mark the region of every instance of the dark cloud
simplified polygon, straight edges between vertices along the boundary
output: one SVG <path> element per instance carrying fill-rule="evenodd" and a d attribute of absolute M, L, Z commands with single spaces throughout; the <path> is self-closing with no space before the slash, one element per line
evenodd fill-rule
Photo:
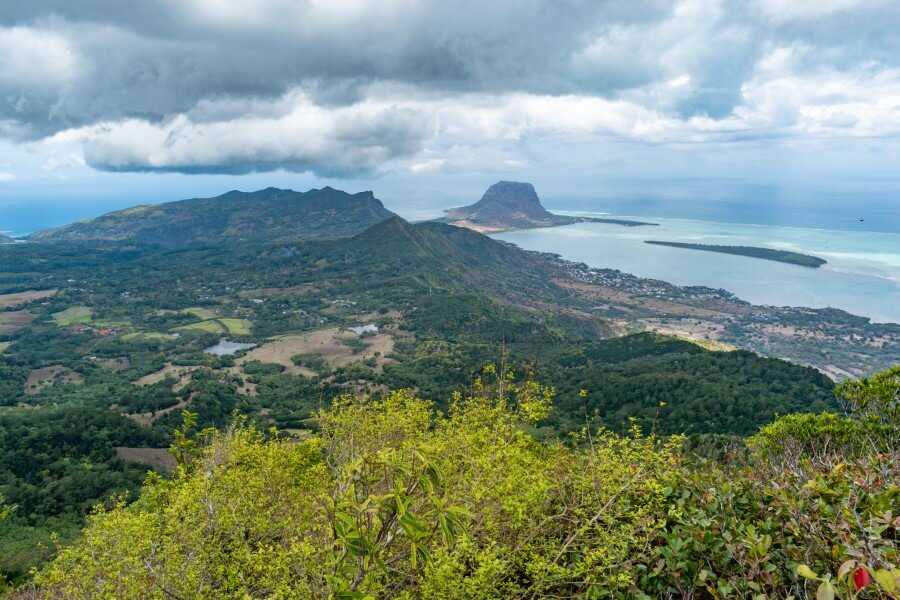
<path fill-rule="evenodd" d="M 813 4 L 774 0 L 400 0 L 249 0 L 240 3 L 211 0 L 35 0 L 0 4 L 0 136 L 22 141 L 40 139 L 68 130 L 97 127 L 86 139 L 86 159 L 99 169 L 239 173 L 276 168 L 347 174 L 370 172 L 384 162 L 418 153 L 441 119 L 426 120 L 418 112 L 344 110 L 366 104 L 374 90 L 393 85 L 424 99 L 483 94 L 575 95 L 631 102 L 662 119 L 727 118 L 746 100 L 745 86 L 757 75 L 761 61 L 778 48 L 808 48 L 793 58 L 792 68 L 811 73 L 824 69 L 882 69 L 900 65 L 900 5 L 886 0 L 822 0 Z M 319 145 L 296 139 L 263 144 L 255 127 L 294 123 L 305 122 L 295 136 L 330 135 Z M 326 129 L 295 115 L 284 99 L 299 98 L 316 107 Z M 183 149 L 185 139 L 205 149 L 194 156 Z M 140 134 L 121 124 L 137 120 L 147 124 Z M 122 142 L 125 130 L 149 138 Z M 826 121 L 850 123 L 852 118 L 833 114 Z M 796 114 L 789 106 L 779 114 Z"/>

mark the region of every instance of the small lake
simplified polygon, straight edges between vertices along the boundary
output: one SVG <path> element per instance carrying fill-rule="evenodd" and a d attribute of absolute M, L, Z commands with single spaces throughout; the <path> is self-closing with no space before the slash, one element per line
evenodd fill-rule
<path fill-rule="evenodd" d="M 257 344 L 234 342 L 223 338 L 215 345 L 205 349 L 204 352 L 220 356 L 226 356 L 233 355 L 240 351 L 254 348 Z"/>

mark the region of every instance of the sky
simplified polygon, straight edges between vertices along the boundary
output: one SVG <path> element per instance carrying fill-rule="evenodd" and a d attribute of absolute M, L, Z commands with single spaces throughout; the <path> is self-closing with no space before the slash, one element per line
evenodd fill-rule
<path fill-rule="evenodd" d="M 497 179 L 529 180 L 558 205 L 593 198 L 657 196 L 677 205 L 695 198 L 807 204 L 818 197 L 862 213 L 869 201 L 883 214 L 900 207 L 900 2 L 889 0 L 384 0 L 133 0 L 16 0 L 0 3 L 0 219 L 14 207 L 71 206 L 88 213 L 111 207 L 275 186 L 302 189 L 330 185 L 353 191 L 371 189 L 389 205 L 403 205 L 411 215 L 474 200 Z"/>

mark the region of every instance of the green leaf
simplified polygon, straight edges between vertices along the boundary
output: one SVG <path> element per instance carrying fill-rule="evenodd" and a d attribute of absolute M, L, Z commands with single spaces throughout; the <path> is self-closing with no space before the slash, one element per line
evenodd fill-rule
<path fill-rule="evenodd" d="M 796 573 L 800 576 L 805 578 L 814 580 L 818 579 L 818 575 L 813 571 L 805 564 L 799 564 L 796 568 Z"/>
<path fill-rule="evenodd" d="M 426 524 L 416 517 L 410 512 L 406 512 L 399 520 L 399 524 L 409 538 L 417 540 L 427 535 L 428 531 Z"/>
<path fill-rule="evenodd" d="M 816 600 L 834 600 L 835 596 L 835 592 L 833 587 L 831 583 L 827 581 L 823 581 L 819 586 L 816 593 Z"/>
<path fill-rule="evenodd" d="M 893 573 L 885 569 L 878 569 L 873 572 L 873 576 L 877 583 L 887 592 L 893 594 L 899 587 L 897 579 Z"/>

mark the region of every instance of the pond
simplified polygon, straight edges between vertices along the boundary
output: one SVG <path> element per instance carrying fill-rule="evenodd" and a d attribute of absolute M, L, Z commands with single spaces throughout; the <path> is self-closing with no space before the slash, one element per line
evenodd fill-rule
<path fill-rule="evenodd" d="M 234 355 L 236 353 L 243 350 L 254 348 L 257 344 L 234 342 L 223 338 L 215 345 L 205 349 L 204 352 L 220 356 Z"/>

